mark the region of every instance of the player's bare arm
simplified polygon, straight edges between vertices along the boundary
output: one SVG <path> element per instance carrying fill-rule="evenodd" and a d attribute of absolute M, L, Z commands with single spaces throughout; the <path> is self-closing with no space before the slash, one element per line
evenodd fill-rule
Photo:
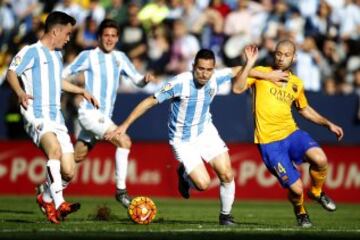
<path fill-rule="evenodd" d="M 235 79 L 232 85 L 232 91 L 237 94 L 239 94 L 246 90 L 246 80 L 257 59 L 258 53 L 258 48 L 254 45 L 250 45 L 245 48 L 245 50 L 243 56 L 245 60 L 246 64 L 245 65 L 238 73 L 235 77 Z"/>
<path fill-rule="evenodd" d="M 304 118 L 315 123 L 326 127 L 337 136 L 338 141 L 340 141 L 343 137 L 344 136 L 343 129 L 339 126 L 333 123 L 318 113 L 316 110 L 309 106 L 306 107 L 298 110 L 298 111 Z"/>
<path fill-rule="evenodd" d="M 105 140 L 110 140 L 115 136 L 119 134 L 124 134 L 133 122 L 143 115 L 144 113 L 157 104 L 158 104 L 158 100 L 153 96 L 149 96 L 140 102 L 133 110 L 129 115 L 125 121 L 121 124 L 113 131 L 106 133 L 104 137 Z"/>
<path fill-rule="evenodd" d="M 70 93 L 79 94 L 81 95 L 94 106 L 94 107 L 99 108 L 99 104 L 98 102 L 89 92 L 84 89 L 69 82 L 65 80 L 62 80 L 62 90 Z"/>
<path fill-rule="evenodd" d="M 264 72 L 258 71 L 254 69 L 251 69 L 249 72 L 248 76 L 251 77 L 256 78 L 260 80 L 270 81 L 277 85 L 281 85 L 282 82 L 287 82 L 288 80 L 288 73 L 280 70 L 276 70 L 269 72 Z M 239 72 L 241 72 L 243 67 L 239 66 L 232 68 L 232 72 L 233 76 L 237 76 Z M 246 89 L 246 83 L 244 87 L 244 89 L 239 90 L 238 88 L 237 92 L 235 92 L 233 93 L 239 94 L 245 91 Z"/>
<path fill-rule="evenodd" d="M 33 99 L 33 97 L 25 92 L 21 86 L 18 78 L 16 74 L 16 73 L 11 70 L 8 70 L 7 75 L 7 80 L 10 86 L 17 96 L 18 98 L 19 104 L 25 109 L 27 109 L 29 103 L 29 99 Z"/>

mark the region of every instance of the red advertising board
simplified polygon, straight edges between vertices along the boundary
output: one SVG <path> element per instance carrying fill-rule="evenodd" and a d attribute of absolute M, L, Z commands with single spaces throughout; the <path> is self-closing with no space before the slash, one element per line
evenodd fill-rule
<path fill-rule="evenodd" d="M 177 178 L 176 171 L 177 163 L 168 144 L 164 142 L 160 143 L 134 143 L 129 158 L 127 186 L 131 195 L 140 195 L 175 197 L 181 196 L 177 193 Z M 33 194 L 35 186 L 45 180 L 45 158 L 41 151 L 28 141 L 13 141 L 11 142 L 0 142 L 0 194 Z M 274 177 L 270 175 L 262 162 L 256 146 L 252 144 L 229 144 L 233 170 L 235 174 L 236 194 L 236 199 L 285 199 L 286 194 L 281 188 Z M 325 191 L 338 201 L 343 202 L 360 202 L 360 165 L 359 161 L 360 147 L 330 146 L 323 146 L 329 160 L 329 172 L 325 187 Z M 112 145 L 105 143 L 99 143 L 90 154 L 85 162 L 78 166 L 76 177 L 66 190 L 66 195 L 104 195 L 110 196 L 114 194 L 114 156 L 115 150 Z M 209 190 L 199 193 L 194 191 L 191 197 L 207 198 L 205 197 L 218 198 L 218 187 L 219 183 L 214 173 L 209 169 L 212 180 Z M 308 166 L 304 165 L 300 167 L 305 186 L 309 186 L 310 182 L 308 171 Z"/>

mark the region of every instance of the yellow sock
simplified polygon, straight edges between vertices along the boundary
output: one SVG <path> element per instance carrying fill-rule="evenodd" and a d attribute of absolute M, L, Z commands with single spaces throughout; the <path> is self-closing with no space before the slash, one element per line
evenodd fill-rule
<path fill-rule="evenodd" d="M 326 179 L 327 173 L 327 166 L 325 167 L 320 169 L 316 169 L 312 167 L 310 167 L 309 172 L 311 177 L 312 183 L 311 189 L 310 190 L 312 194 L 316 197 L 320 197 L 320 193 L 321 195 L 323 185 Z"/>
<path fill-rule="evenodd" d="M 306 212 L 306 210 L 304 206 L 304 195 L 302 194 L 299 196 L 294 194 L 289 191 L 288 197 L 294 208 L 294 211 L 296 215 L 301 214 L 305 214 Z"/>

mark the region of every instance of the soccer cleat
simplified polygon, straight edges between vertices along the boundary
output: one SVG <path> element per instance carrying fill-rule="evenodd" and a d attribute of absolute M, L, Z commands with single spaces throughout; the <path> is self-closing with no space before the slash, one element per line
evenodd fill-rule
<path fill-rule="evenodd" d="M 60 220 L 65 220 L 65 217 L 70 214 L 74 212 L 75 212 L 80 209 L 80 203 L 73 203 L 63 202 L 58 208 L 56 211 L 57 215 L 57 218 Z"/>
<path fill-rule="evenodd" d="M 219 218 L 219 224 L 222 225 L 236 225 L 236 223 L 235 223 L 232 215 L 230 214 L 224 214 L 220 213 Z"/>
<path fill-rule="evenodd" d="M 299 226 L 304 228 L 308 228 L 312 227 L 312 223 L 311 222 L 308 214 L 306 213 L 302 214 L 297 214 L 296 217 L 297 221 Z"/>
<path fill-rule="evenodd" d="M 321 192 L 320 196 L 318 197 L 316 197 L 310 190 L 308 193 L 308 197 L 313 200 L 317 201 L 322 207 L 328 211 L 335 211 L 336 209 L 336 205 L 334 201 L 327 195 L 326 196 L 325 192 Z"/>
<path fill-rule="evenodd" d="M 57 217 L 57 214 L 54 203 L 53 202 L 49 203 L 45 202 L 42 197 L 42 194 L 38 194 L 36 200 L 42 212 L 46 215 L 48 220 L 52 223 L 58 224 L 60 223 Z"/>
<path fill-rule="evenodd" d="M 123 207 L 128 208 L 128 206 L 129 206 L 132 199 L 128 194 L 126 189 L 117 189 L 116 192 L 115 197 L 116 199 Z"/>
<path fill-rule="evenodd" d="M 44 205 L 45 202 L 43 200 L 43 195 L 44 189 L 42 184 L 41 184 L 36 187 L 36 195 L 37 193 L 36 201 L 40 209 L 43 214 L 46 214 L 46 211 L 43 205 Z"/>
<path fill-rule="evenodd" d="M 190 196 L 189 189 L 190 191 L 190 186 L 189 184 L 184 177 L 185 169 L 184 165 L 182 164 L 180 164 L 177 170 L 178 178 L 178 190 L 181 195 L 183 198 L 188 199 Z"/>

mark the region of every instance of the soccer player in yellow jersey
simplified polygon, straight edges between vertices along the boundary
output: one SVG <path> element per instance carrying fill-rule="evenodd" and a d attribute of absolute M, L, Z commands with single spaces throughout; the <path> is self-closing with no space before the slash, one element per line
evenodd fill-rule
<path fill-rule="evenodd" d="M 288 81 L 275 83 L 270 81 L 263 81 L 260 79 L 248 78 L 248 73 L 255 63 L 257 56 L 257 48 L 253 46 L 248 46 L 245 50 L 245 58 L 248 63 L 241 73 L 237 75 L 236 85 L 233 85 L 233 92 L 239 94 L 249 88 L 253 88 L 253 110 L 255 122 L 255 142 L 259 147 L 260 153 L 265 164 L 270 172 L 276 177 L 283 187 L 288 189 L 288 197 L 293 206 L 298 224 L 302 227 L 311 227 L 312 225 L 307 212 L 304 206 L 304 187 L 295 164 L 300 164 L 306 162 L 310 164 L 309 172 L 311 177 L 311 187 L 307 195 L 318 202 L 328 211 L 336 211 L 336 204 L 321 190 L 327 175 L 328 162 L 326 155 L 319 145 L 307 132 L 300 130 L 295 122 L 291 112 L 291 108 L 294 103 L 298 111 L 304 118 L 327 128 L 336 135 L 339 141 L 343 136 L 343 132 L 342 128 L 336 125 L 318 113 L 309 105 L 305 95 L 303 83 L 298 77 L 291 73 L 290 68 L 295 59 L 296 48 L 294 43 L 288 40 L 283 40 L 278 43 L 275 50 L 273 67 L 255 67 L 256 70 L 266 72 L 277 70 L 281 70 L 288 73 Z"/>

